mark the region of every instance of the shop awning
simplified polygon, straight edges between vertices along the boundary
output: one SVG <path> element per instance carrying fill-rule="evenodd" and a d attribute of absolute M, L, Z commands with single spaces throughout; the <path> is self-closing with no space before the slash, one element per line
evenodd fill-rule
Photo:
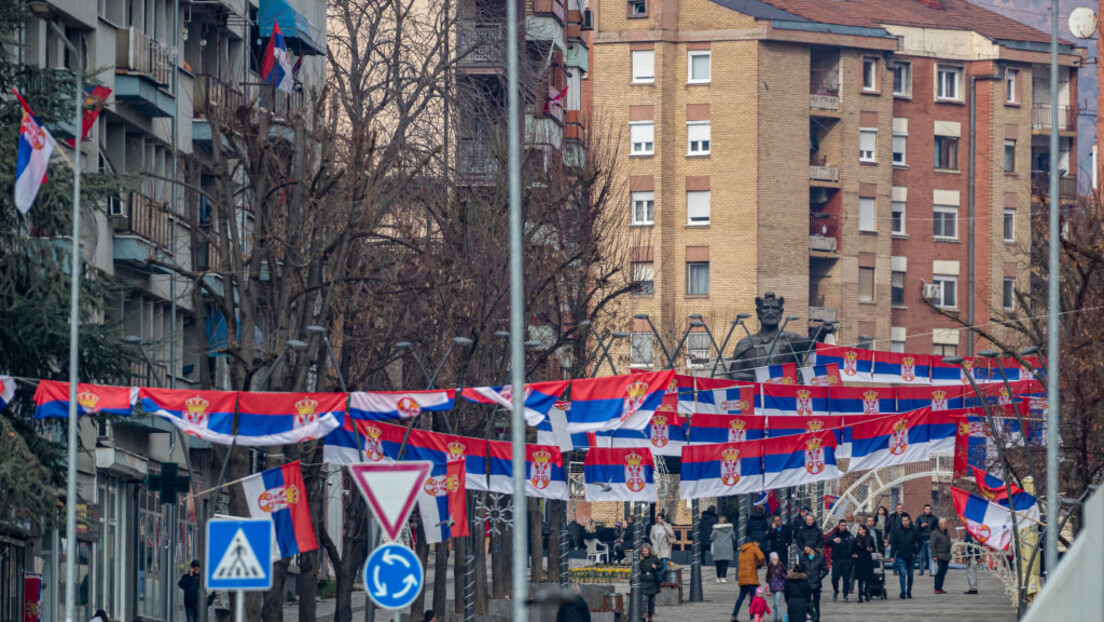
<path fill-rule="evenodd" d="M 288 0 L 261 0 L 258 13 L 258 22 L 261 38 L 267 38 L 271 36 L 274 24 L 278 23 L 282 34 L 287 44 L 289 51 L 301 55 L 326 55 L 325 34 L 302 13 L 290 4 Z"/>

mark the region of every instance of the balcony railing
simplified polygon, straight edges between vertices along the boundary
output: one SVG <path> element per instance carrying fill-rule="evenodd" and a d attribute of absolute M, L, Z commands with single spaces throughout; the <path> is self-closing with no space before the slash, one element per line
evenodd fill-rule
<path fill-rule="evenodd" d="M 244 88 L 246 101 L 251 105 L 255 102 L 258 108 L 269 112 L 278 118 L 287 119 L 303 109 L 304 97 L 302 91 L 294 90 L 290 93 L 278 89 L 275 84 L 267 82 L 246 82 L 241 84 Z"/>
<path fill-rule="evenodd" d="M 1050 179 L 1049 172 L 1043 171 L 1032 171 L 1031 175 L 1032 187 L 1032 194 L 1038 196 L 1044 196 L 1049 194 L 1050 184 Z M 1065 198 L 1076 198 L 1077 192 L 1077 180 L 1075 176 L 1063 176 L 1059 178 L 1059 196 Z"/>
<path fill-rule="evenodd" d="M 463 178 L 486 178 L 495 175 L 499 172 L 499 163 L 494 154 L 491 141 L 483 138 L 475 139 L 460 139 L 458 143 L 456 163 L 458 171 Z"/>
<path fill-rule="evenodd" d="M 837 319 L 837 307 L 815 306 L 810 306 L 809 311 L 809 320 L 834 321 Z"/>
<path fill-rule="evenodd" d="M 1032 128 L 1048 130 L 1051 128 L 1052 120 L 1052 106 L 1049 104 L 1043 104 L 1035 103 L 1032 108 Z M 1059 105 L 1058 108 L 1058 129 L 1063 131 L 1067 130 L 1071 131 L 1075 131 L 1077 127 L 1077 119 L 1078 113 L 1076 107 Z"/>
<path fill-rule="evenodd" d="M 196 77 L 195 86 L 195 111 L 197 117 L 206 117 L 216 114 L 229 115 L 244 105 L 244 96 L 241 91 L 232 87 L 227 83 L 212 75 L 202 74 Z"/>
<path fill-rule="evenodd" d="M 459 64 L 463 66 L 476 67 L 503 67 L 505 62 L 505 32 L 503 27 L 499 25 L 480 25 L 476 26 L 462 27 L 458 30 L 458 45 L 457 50 L 460 57 Z"/>
<path fill-rule="evenodd" d="M 137 192 L 131 192 L 125 195 L 126 208 L 124 217 L 116 221 L 115 231 L 120 233 L 137 235 L 147 240 L 156 246 L 165 249 L 169 249 L 171 241 L 171 225 L 167 206 L 157 202 L 152 198 Z"/>
<path fill-rule="evenodd" d="M 810 221 L 810 238 L 809 245 L 810 251 L 837 253 L 839 249 L 839 225 L 837 217 L 823 212 L 814 212 Z"/>
<path fill-rule="evenodd" d="M 809 170 L 809 179 L 815 181 L 835 183 L 839 183 L 839 171 L 838 167 L 832 166 L 824 166 L 810 165 Z"/>
<path fill-rule="evenodd" d="M 530 0 L 527 3 L 530 14 L 543 15 L 552 15 L 559 19 L 562 24 L 565 20 L 566 16 L 565 4 L 563 0 Z"/>
<path fill-rule="evenodd" d="M 145 33 L 132 26 L 126 29 L 117 31 L 116 36 L 116 73 L 136 73 L 149 78 L 158 84 L 164 86 L 170 86 L 172 67 L 169 51 L 167 47 L 152 39 Z"/>

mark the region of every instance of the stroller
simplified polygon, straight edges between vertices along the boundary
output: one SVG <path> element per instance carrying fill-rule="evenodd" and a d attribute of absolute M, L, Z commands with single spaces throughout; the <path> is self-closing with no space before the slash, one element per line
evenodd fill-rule
<path fill-rule="evenodd" d="M 872 562 L 871 579 L 867 585 L 867 598 L 880 598 L 883 600 L 887 599 L 887 591 L 885 585 L 885 565 L 883 555 L 876 551 L 872 555 Z"/>

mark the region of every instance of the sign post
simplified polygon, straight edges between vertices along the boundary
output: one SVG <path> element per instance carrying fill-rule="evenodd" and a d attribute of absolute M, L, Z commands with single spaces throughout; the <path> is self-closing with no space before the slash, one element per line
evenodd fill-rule
<path fill-rule="evenodd" d="M 272 522 L 268 519 L 213 519 L 208 521 L 205 557 L 206 566 L 205 579 L 207 591 L 221 590 L 236 591 L 235 606 L 235 622 L 244 622 L 244 597 L 246 591 L 266 591 L 272 587 L 272 546 L 274 535 Z"/>

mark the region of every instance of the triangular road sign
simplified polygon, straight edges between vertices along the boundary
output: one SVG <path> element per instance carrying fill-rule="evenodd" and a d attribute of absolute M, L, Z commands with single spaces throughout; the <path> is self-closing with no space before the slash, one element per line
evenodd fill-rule
<path fill-rule="evenodd" d="M 419 492 L 432 469 L 432 463 L 428 461 L 406 461 L 391 463 L 365 463 L 349 465 L 350 473 L 390 540 L 397 540 L 402 528 L 412 511 Z"/>
<path fill-rule="evenodd" d="M 212 574 L 213 579 L 259 579 L 266 576 L 266 572 L 259 561 L 243 530 L 239 528 L 233 538 L 230 545 Z"/>

